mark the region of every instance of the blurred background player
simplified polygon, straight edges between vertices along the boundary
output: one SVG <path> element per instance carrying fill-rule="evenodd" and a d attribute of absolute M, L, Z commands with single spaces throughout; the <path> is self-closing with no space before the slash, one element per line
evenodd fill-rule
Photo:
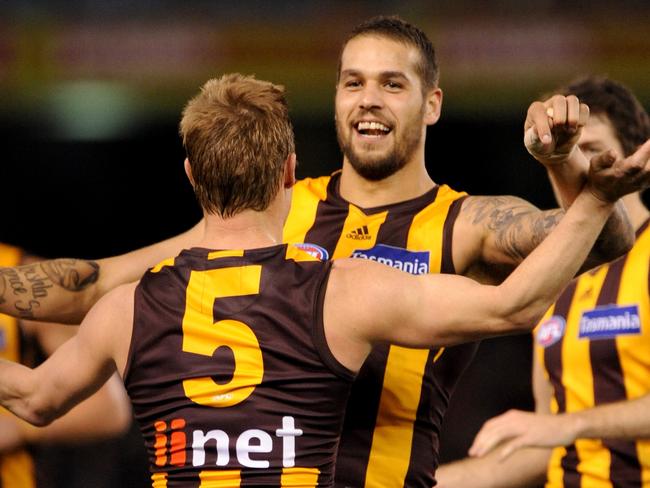
<path fill-rule="evenodd" d="M 649 212 L 642 202 L 640 192 L 624 196 L 623 201 L 636 231 L 636 243 L 630 252 L 615 261 L 584 273 L 567 288 L 536 329 L 533 373 L 536 413 L 512 410 L 487 422 L 478 434 L 470 451 L 474 458 L 442 466 L 438 473 L 440 486 L 446 488 L 499 487 L 526 487 L 546 479 L 546 487 L 647 486 L 650 482 L 650 397 L 650 312 L 649 279 L 650 245 Z M 561 95 L 575 95 L 590 107 L 590 118 L 583 130 L 578 144 L 585 154 L 592 155 L 611 149 L 628 157 L 650 137 L 650 118 L 635 96 L 624 85 L 605 77 L 586 77 L 558 90 Z"/>
<path fill-rule="evenodd" d="M 332 486 L 337 442 L 351 380 L 375 344 L 390 342 L 409 347 L 445 345 L 529 329 L 581 265 L 621 195 L 650 185 L 650 142 L 640 150 L 641 165 L 633 158 L 625 160 L 606 154 L 592 158 L 588 179 L 562 220 L 537 249 L 499 286 L 484 286 L 464 277 L 425 273 L 417 276 L 357 258 L 323 262 L 282 242 L 282 227 L 288 213 L 295 176 L 292 130 L 282 88 L 236 74 L 209 81 L 184 110 L 181 129 L 188 156 L 184 165 L 205 215 L 205 233 L 197 246 L 158 264 L 138 282 L 119 287 L 100 300 L 84 320 L 78 333 L 36 370 L 7 361 L 0 361 L 0 401 L 16 414 L 40 426 L 62 414 L 93 392 L 116 371 L 121 372 L 149 451 L 154 486 L 220 485 L 227 488 L 250 484 L 269 486 Z M 33 283 L 34 272 L 3 268 L 3 283 L 15 287 L 24 276 Z M 13 307 L 22 302 L 7 292 L 2 296 Z M 41 269 L 49 269 L 54 263 L 43 263 Z"/>
<path fill-rule="evenodd" d="M 118 377 L 113 377 L 95 394 L 51 425 L 41 428 L 33 427 L 11 415 L 3 409 L 0 413 L 0 487 L 41 488 L 53 486 L 53 472 L 47 468 L 48 453 L 74 446 L 90 448 L 90 442 L 116 438 L 126 431 L 131 422 L 131 412 L 127 397 Z M 34 367 L 76 332 L 76 328 L 20 320 L 0 313 L 0 358 Z M 93 472 L 68 467 L 68 480 L 72 481 L 76 475 L 96 487 L 109 486 L 112 466 L 97 467 Z M 26 255 L 16 247 L 0 244 L 0 265 L 4 267 L 21 265 L 38 260 L 33 256 Z M 4 293 L 8 293 L 15 284 L 10 275 L 0 271 L 3 275 Z M 26 301 L 23 306 L 28 307 L 30 302 Z"/>

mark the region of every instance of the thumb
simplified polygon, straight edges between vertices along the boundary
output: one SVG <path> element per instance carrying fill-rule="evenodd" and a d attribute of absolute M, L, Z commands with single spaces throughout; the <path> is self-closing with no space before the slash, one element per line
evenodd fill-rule
<path fill-rule="evenodd" d="M 591 158 L 590 163 L 593 170 L 597 172 L 609 168 L 614 164 L 617 159 L 617 153 L 613 149 L 609 149 Z"/>

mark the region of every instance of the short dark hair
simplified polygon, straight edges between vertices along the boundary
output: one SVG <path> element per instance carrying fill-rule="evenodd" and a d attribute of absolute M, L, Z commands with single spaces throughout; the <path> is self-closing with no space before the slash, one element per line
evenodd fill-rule
<path fill-rule="evenodd" d="M 422 81 L 422 88 L 425 92 L 437 87 L 439 79 L 439 69 L 435 50 L 431 42 L 425 33 L 415 26 L 396 16 L 376 16 L 354 27 L 343 43 L 339 56 L 337 75 L 337 83 L 340 78 L 342 53 L 349 41 L 359 36 L 372 35 L 388 38 L 417 48 L 420 55 L 420 61 L 415 68 Z"/>
<path fill-rule="evenodd" d="M 203 85 L 199 94 L 187 103 L 179 127 L 192 172 L 196 197 L 204 210 L 225 217 L 230 217 L 246 209 L 261 211 L 266 209 L 279 190 L 286 160 L 289 155 L 294 152 L 294 136 L 283 87 L 236 73 L 225 75 L 218 79 L 211 79 Z"/>
<path fill-rule="evenodd" d="M 564 95 L 576 95 L 581 102 L 589 106 L 591 115 L 603 115 L 607 117 L 614 128 L 616 137 L 620 142 L 626 157 L 634 153 L 638 147 L 650 138 L 650 117 L 642 105 L 629 88 L 618 82 L 603 76 L 587 76 L 578 79 L 561 88 L 557 92 Z"/>

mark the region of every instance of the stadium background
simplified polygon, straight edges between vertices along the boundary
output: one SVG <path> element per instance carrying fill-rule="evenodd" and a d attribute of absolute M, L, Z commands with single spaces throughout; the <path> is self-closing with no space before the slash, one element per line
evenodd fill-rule
<path fill-rule="evenodd" d="M 583 73 L 604 73 L 629 85 L 647 107 L 650 103 L 650 5 L 645 0 L 573 2 L 556 0 L 444 1 L 285 1 L 241 0 L 234 2 L 201 0 L 121 1 L 68 0 L 32 1 L 4 0 L 0 6 L 0 130 L 3 136 L 0 168 L 2 223 L 2 241 L 19 245 L 39 255 L 97 257 L 120 253 L 186 229 L 200 216 L 182 169 L 183 153 L 176 127 L 184 103 L 206 79 L 233 70 L 286 85 L 296 132 L 300 177 L 325 174 L 337 168 L 341 159 L 335 136 L 332 111 L 337 56 L 341 41 L 350 27 L 374 14 L 397 14 L 425 29 L 438 50 L 444 99 L 442 120 L 429 130 L 426 155 L 429 172 L 435 180 L 475 194 L 515 194 L 545 209 L 554 204 L 543 169 L 529 158 L 522 146 L 522 124 L 528 104 L 550 89 Z M 510 407 L 530 408 L 530 338 L 523 336 L 485 341 L 452 402 L 442 439 L 442 461 L 462 456 L 482 421 Z"/>

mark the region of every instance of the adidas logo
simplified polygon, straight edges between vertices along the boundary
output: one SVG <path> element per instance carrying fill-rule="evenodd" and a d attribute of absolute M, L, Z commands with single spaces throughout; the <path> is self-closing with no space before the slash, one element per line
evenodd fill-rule
<path fill-rule="evenodd" d="M 353 230 L 346 235 L 346 237 L 351 239 L 358 240 L 370 240 L 371 238 L 367 225 L 363 226 Z"/>

